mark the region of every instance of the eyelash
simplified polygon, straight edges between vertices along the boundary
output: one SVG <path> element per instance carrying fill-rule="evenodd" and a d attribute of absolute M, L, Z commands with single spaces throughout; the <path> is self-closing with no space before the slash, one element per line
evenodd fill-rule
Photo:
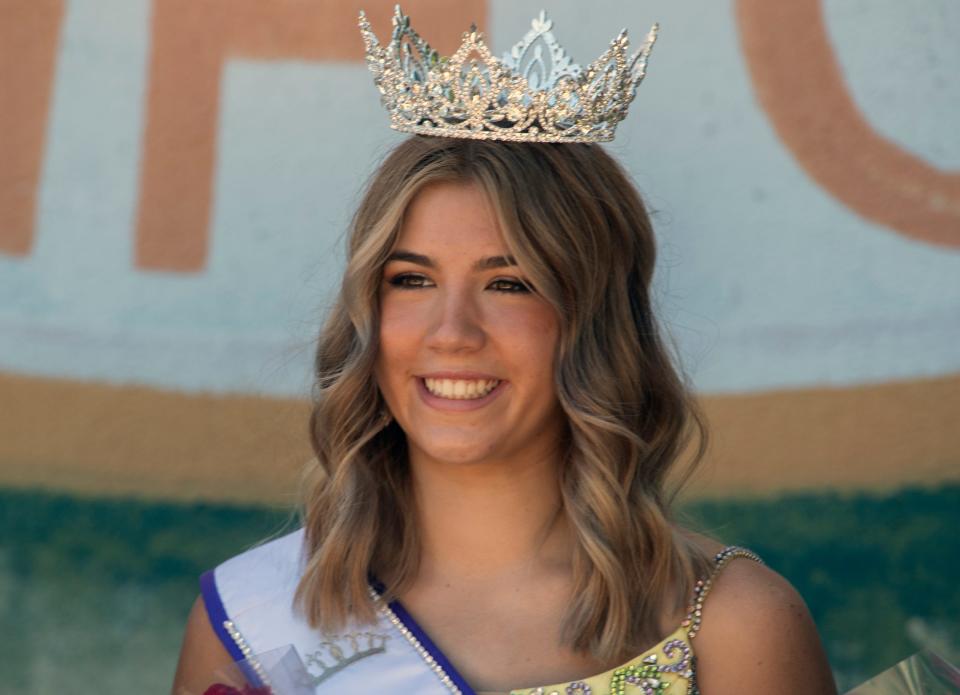
<path fill-rule="evenodd" d="M 409 290 L 425 289 L 428 285 L 420 284 L 407 284 L 407 280 L 415 280 L 421 282 L 428 280 L 425 276 L 412 273 L 401 273 L 389 279 L 388 283 L 400 289 Z M 528 285 L 523 282 L 501 278 L 493 281 L 490 285 L 495 285 L 501 283 L 505 283 L 513 287 L 510 289 L 494 289 L 494 291 L 509 294 L 516 294 L 529 293 L 530 289 Z"/>

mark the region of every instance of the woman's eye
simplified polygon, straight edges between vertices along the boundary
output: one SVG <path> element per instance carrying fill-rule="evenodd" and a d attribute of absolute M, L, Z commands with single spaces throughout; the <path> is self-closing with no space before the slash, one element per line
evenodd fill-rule
<path fill-rule="evenodd" d="M 390 279 L 389 283 L 394 286 L 404 289 L 415 289 L 427 287 L 429 282 L 425 276 L 414 274 L 400 274 Z"/>
<path fill-rule="evenodd" d="M 528 285 L 520 281 L 504 279 L 493 280 L 490 287 L 496 291 L 512 293 L 526 293 L 531 291 Z"/>
<path fill-rule="evenodd" d="M 402 273 L 389 279 L 388 283 L 393 286 L 403 289 L 419 289 L 432 287 L 433 283 L 425 276 L 420 274 L 406 273 Z M 488 287 L 494 291 L 506 293 L 527 293 L 531 291 L 530 287 L 522 281 L 502 278 L 492 281 Z"/>

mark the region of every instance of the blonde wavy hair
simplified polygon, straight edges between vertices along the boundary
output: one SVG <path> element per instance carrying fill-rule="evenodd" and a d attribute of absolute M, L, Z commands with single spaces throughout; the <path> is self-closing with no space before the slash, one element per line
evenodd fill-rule
<path fill-rule="evenodd" d="M 598 145 L 509 143 L 413 136 L 394 149 L 373 176 L 352 222 L 347 265 L 339 296 L 321 332 L 316 355 L 316 380 L 310 432 L 316 459 L 305 475 L 302 511 L 309 557 L 295 597 L 312 626 L 332 633 L 350 618 L 366 622 L 376 617 L 367 584 L 373 574 L 386 586 L 388 598 L 402 594 L 417 574 L 420 550 L 404 433 L 390 417 L 374 377 L 379 321 L 378 293 L 386 260 L 397 240 L 405 211 L 417 192 L 434 182 L 469 182 L 481 185 L 495 212 L 509 250 L 559 317 L 560 341 L 555 368 L 556 393 L 568 424 L 560 477 L 563 508 L 575 533 L 574 588 L 563 625 L 562 640 L 573 648 L 606 659 L 633 655 L 660 638 L 658 621 L 665 608 L 679 611 L 710 561 L 670 515 L 673 495 L 705 452 L 703 419 L 671 360 L 653 312 L 650 293 L 655 257 L 654 236 L 645 206 L 622 168 Z M 675 475 L 680 460 L 687 461 L 686 475 Z"/>

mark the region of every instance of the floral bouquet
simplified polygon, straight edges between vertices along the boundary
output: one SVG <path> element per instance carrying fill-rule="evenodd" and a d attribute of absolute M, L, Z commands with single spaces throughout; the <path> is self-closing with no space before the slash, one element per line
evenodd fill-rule
<path fill-rule="evenodd" d="M 960 692 L 960 670 L 929 650 L 924 650 L 906 659 L 850 691 L 845 695 L 955 695 Z"/>
<path fill-rule="evenodd" d="M 292 644 L 284 647 L 255 655 L 216 671 L 212 677 L 212 684 L 201 694 L 190 693 L 185 690 L 178 691 L 177 695 L 314 695 L 315 689 L 314 680 L 305 667 L 298 653 Z"/>

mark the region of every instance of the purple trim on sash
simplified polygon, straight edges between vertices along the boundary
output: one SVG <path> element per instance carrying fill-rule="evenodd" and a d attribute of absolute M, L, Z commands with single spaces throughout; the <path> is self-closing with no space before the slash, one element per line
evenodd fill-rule
<path fill-rule="evenodd" d="M 471 687 L 459 673 L 443 653 L 433 642 L 427 634 L 401 604 L 396 600 L 388 603 L 389 607 L 404 626 L 419 642 L 426 651 L 442 669 L 463 695 L 475 695 L 475 691 Z M 374 578 L 371 582 L 378 594 L 383 594 L 384 586 Z"/>
<path fill-rule="evenodd" d="M 217 588 L 213 569 L 201 574 L 200 581 L 201 593 L 212 628 L 234 661 L 242 661 L 246 658 L 225 628 L 224 623 L 228 618 Z"/>

